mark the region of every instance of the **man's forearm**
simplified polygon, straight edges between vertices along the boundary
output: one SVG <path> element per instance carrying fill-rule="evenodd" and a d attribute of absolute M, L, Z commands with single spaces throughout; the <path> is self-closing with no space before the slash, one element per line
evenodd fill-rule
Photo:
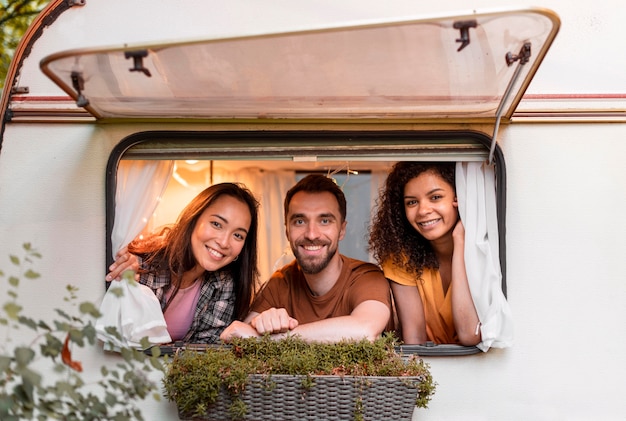
<path fill-rule="evenodd" d="M 387 325 L 390 315 L 390 311 L 386 305 L 381 302 L 372 300 L 362 303 L 355 309 L 351 315 L 336 317 L 299 325 L 294 329 L 286 333 L 272 335 L 272 337 L 278 339 L 290 335 L 297 335 L 310 342 L 338 342 L 344 339 L 351 340 L 358 340 L 367 339 L 372 341 L 379 337 Z"/>

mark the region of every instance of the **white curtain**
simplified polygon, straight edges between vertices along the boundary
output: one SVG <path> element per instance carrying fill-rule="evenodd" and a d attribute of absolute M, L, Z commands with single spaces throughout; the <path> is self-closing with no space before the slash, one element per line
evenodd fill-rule
<path fill-rule="evenodd" d="M 480 162 L 457 162 L 456 167 L 456 188 L 460 215 L 464 225 L 466 234 L 465 249 L 465 260 L 471 294 L 481 323 L 482 342 L 477 346 L 485 352 L 491 347 L 505 348 L 512 345 L 513 335 L 513 328 L 511 311 L 501 287 L 502 278 L 499 261 L 499 243 L 495 192 L 496 180 L 493 166 Z"/>
<path fill-rule="evenodd" d="M 121 160 L 118 167 L 117 176 L 115 216 L 111 237 L 113 259 L 118 250 L 134 239 L 143 229 L 152 216 L 171 177 L 175 161 L 151 160 L 147 161 L 139 160 Z"/>
<path fill-rule="evenodd" d="M 267 171 L 253 168 L 240 170 L 237 175 L 236 180 L 243 183 L 253 192 L 260 203 L 259 216 L 259 227 L 258 240 L 260 280 L 262 284 L 267 281 L 276 268 L 291 261 L 293 257 L 285 234 L 284 213 L 284 199 L 288 190 L 296 183 L 295 172 L 286 170 L 280 171 Z"/>
<path fill-rule="evenodd" d="M 383 190 L 385 186 L 386 180 L 390 172 L 386 170 L 371 170 L 370 195 L 370 220 L 367 222 L 371 222 L 375 216 L 378 206 L 377 202 L 380 196 L 381 191 Z M 370 262 L 377 264 L 372 252 L 368 252 L 368 257 Z"/>
<path fill-rule="evenodd" d="M 118 350 L 123 347 L 138 347 L 140 338 L 147 337 L 151 343 L 162 343 L 171 341 L 159 303 L 150 289 L 144 286 L 133 283 L 132 287 L 125 279 L 106 291 L 100 307 L 101 317 L 97 319 L 95 327 L 98 339 L 104 342 L 105 350 Z M 113 259 L 118 250 L 134 239 L 144 228 L 151 218 L 172 175 L 174 162 L 157 160 L 150 161 L 130 160 L 121 160 L 118 166 L 116 192 L 115 217 L 111 237 Z M 122 337 L 122 341 L 107 333 L 107 327 L 114 327 Z M 124 291 L 121 296 L 116 290 Z"/>

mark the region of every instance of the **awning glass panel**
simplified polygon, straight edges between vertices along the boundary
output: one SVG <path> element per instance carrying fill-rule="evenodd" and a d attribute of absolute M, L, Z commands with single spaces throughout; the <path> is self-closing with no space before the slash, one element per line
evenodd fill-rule
<path fill-rule="evenodd" d="M 559 21 L 553 13 L 540 9 L 432 19 L 419 19 L 359 24 L 297 32 L 268 34 L 167 44 L 61 52 L 42 59 L 42 70 L 97 118 L 386 118 L 390 119 L 483 118 L 493 119 L 500 106 L 504 118 L 511 115 L 557 32 Z M 510 62 L 520 56 L 527 50 L 530 56 Z M 464 37 L 470 42 L 460 49 Z"/>

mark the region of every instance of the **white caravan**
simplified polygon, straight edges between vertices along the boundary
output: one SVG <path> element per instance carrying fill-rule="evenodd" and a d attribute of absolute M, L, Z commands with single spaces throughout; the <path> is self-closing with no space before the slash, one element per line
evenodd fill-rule
<path fill-rule="evenodd" d="M 120 215 L 130 216 L 121 233 L 131 236 L 171 221 L 198 190 L 219 180 L 241 180 L 263 195 L 268 231 L 261 232 L 262 274 L 288 259 L 281 218 L 282 193 L 302 174 L 321 171 L 336 178 L 351 195 L 348 220 L 353 232 L 340 246 L 343 253 L 367 260 L 367 225 L 380 183 L 392 163 L 402 160 L 484 161 L 496 167 L 501 280 L 514 320 L 514 344 L 486 351 L 449 345 L 417 350 L 429 364 L 438 387 L 428 409 L 415 410 L 414 420 L 618 420 L 626 415 L 626 361 L 621 327 L 626 321 L 626 278 L 623 267 L 626 245 L 626 57 L 622 54 L 625 10 L 620 1 L 546 0 L 539 6 L 520 0 L 506 6 L 494 0 L 436 2 L 351 0 L 187 0 L 52 0 L 28 31 L 17 50 L 1 97 L 0 160 L 0 259 L 16 252 L 24 242 L 31 242 L 44 256 L 37 268 L 44 280 L 20 286 L 28 312 L 48 318 L 61 305 L 66 283 L 78 286 L 81 297 L 98 303 L 104 294 L 106 269 L 117 246 L 128 239 L 119 238 Z M 148 401 L 141 405 L 146 420 L 177 419 L 173 403 Z M 95 348 L 80 356 L 87 371 L 119 357 Z M 147 205 L 131 200 L 148 191 L 157 192 Z M 127 199 L 120 199 L 121 183 L 129 183 Z"/>

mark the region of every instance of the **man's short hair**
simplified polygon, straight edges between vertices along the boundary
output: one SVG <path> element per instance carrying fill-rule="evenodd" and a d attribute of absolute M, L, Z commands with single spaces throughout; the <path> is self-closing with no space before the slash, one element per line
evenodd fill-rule
<path fill-rule="evenodd" d="M 338 203 L 341 216 L 342 222 L 346 220 L 346 209 L 347 209 L 345 196 L 343 192 L 333 179 L 321 174 L 309 174 L 297 183 L 287 192 L 284 203 L 284 209 L 285 221 L 287 217 L 291 200 L 295 194 L 302 191 L 309 193 L 319 193 L 328 192 L 334 195 Z"/>

